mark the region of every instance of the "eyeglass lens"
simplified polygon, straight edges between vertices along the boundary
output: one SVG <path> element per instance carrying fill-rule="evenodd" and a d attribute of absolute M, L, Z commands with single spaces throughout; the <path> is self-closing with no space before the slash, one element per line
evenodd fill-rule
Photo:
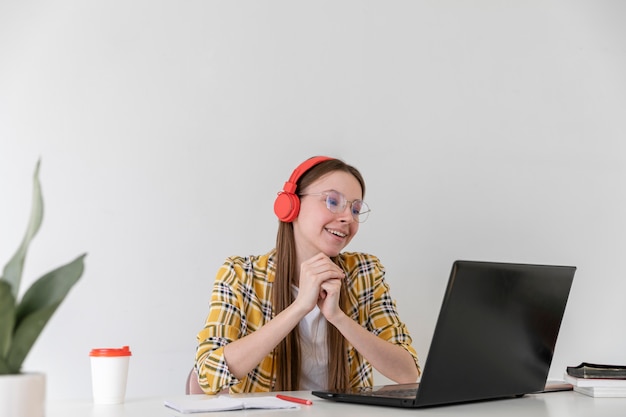
<path fill-rule="evenodd" d="M 326 205 L 329 210 L 334 213 L 339 213 L 344 210 L 348 202 L 342 194 L 336 191 L 330 191 L 326 193 Z M 365 202 L 361 200 L 352 200 L 350 204 L 352 216 L 358 221 L 361 222 L 365 221 L 369 213 L 369 208 Z"/>

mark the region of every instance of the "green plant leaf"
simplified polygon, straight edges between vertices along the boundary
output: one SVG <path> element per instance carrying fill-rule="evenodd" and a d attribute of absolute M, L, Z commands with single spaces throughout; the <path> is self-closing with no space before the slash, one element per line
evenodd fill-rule
<path fill-rule="evenodd" d="M 12 339 L 15 320 L 15 299 L 11 292 L 11 288 L 10 283 L 0 280 L 0 358 L 2 359 L 6 358 Z M 0 374 L 2 374 L 2 366 L 0 363 Z"/>
<path fill-rule="evenodd" d="M 80 278 L 84 270 L 84 259 L 87 254 L 82 254 L 74 260 L 46 274 L 33 283 L 23 296 L 17 307 L 15 330 L 12 343 L 7 356 L 7 361 L 10 368 L 19 370 L 25 358 L 50 318 L 64 299 L 72 287 Z"/>
<path fill-rule="evenodd" d="M 22 320 L 27 316 L 42 308 L 60 303 L 65 297 L 69 291 L 81 276 L 84 270 L 84 259 L 87 254 L 83 254 L 72 261 L 46 274 L 33 283 L 30 288 L 26 291 L 18 305 L 16 316 L 17 327 L 19 326 Z"/>
<path fill-rule="evenodd" d="M 4 267 L 2 279 L 6 280 L 11 286 L 11 290 L 14 298 L 17 299 L 20 283 L 22 276 L 25 259 L 29 245 L 31 241 L 38 231 L 41 225 L 43 217 L 43 201 L 40 182 L 39 181 L 39 173 L 40 161 L 38 161 L 35 170 L 33 181 L 33 197 L 30 217 L 26 232 L 22 241 L 16 252 L 10 260 Z"/>
<path fill-rule="evenodd" d="M 0 357 L 0 375 L 5 375 L 12 374 L 12 373 L 9 367 L 4 358 Z"/>
<path fill-rule="evenodd" d="M 6 363 L 9 369 L 9 373 L 16 374 L 20 372 L 22 364 L 36 340 L 45 326 L 49 319 L 60 304 L 60 302 L 35 311 L 24 318 L 16 329 L 11 346 L 6 358 Z"/>

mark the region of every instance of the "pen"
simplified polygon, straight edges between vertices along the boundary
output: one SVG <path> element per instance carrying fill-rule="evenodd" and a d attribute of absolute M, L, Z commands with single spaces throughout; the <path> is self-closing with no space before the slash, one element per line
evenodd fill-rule
<path fill-rule="evenodd" d="M 275 396 L 280 399 L 288 401 L 306 405 L 311 405 L 313 404 L 311 400 L 298 398 L 279 394 Z"/>

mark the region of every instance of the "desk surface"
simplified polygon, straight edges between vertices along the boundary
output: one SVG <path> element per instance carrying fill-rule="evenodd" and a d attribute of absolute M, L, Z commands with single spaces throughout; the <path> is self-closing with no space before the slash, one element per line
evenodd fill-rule
<path fill-rule="evenodd" d="M 422 417 L 436 416 L 441 417 L 453 416 L 476 417 L 502 416 L 513 417 L 523 416 L 544 417 L 589 417 L 623 417 L 626 409 L 626 398 L 594 398 L 570 391 L 528 395 L 522 398 L 508 399 L 421 409 L 406 409 L 337 403 L 315 397 L 308 391 L 288 393 L 289 395 L 311 399 L 314 405 L 308 406 L 303 405 L 299 410 L 254 410 L 185 414 L 181 414 L 164 406 L 164 399 L 173 397 L 158 397 L 142 399 L 127 399 L 123 405 L 93 405 L 91 401 L 48 401 L 46 417 L 147 417 L 217 417 L 256 416 L 260 417 L 295 416 L 305 415 L 309 417 L 322 416 L 359 417 L 379 416 L 383 415 L 387 417 L 415 415 Z"/>

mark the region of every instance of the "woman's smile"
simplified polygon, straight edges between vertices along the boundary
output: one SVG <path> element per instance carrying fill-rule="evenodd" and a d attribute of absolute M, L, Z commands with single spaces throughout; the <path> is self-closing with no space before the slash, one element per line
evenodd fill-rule
<path fill-rule="evenodd" d="M 343 232 L 336 229 L 325 228 L 325 230 L 329 233 L 333 235 L 341 238 L 345 238 L 348 237 L 348 234 Z"/>

